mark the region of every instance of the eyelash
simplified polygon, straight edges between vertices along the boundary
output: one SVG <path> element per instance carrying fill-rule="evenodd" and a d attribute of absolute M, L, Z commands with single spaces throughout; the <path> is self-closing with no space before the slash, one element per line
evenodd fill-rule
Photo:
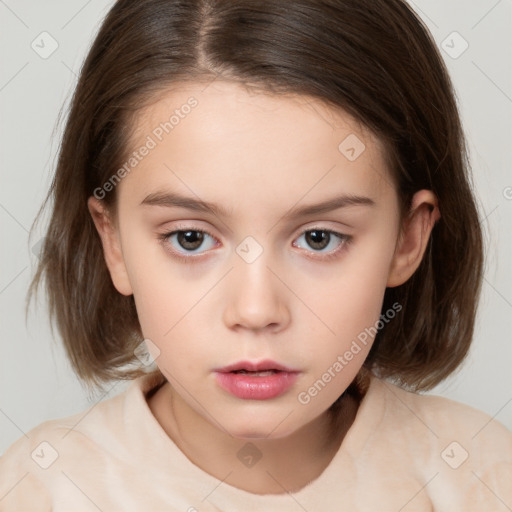
<path fill-rule="evenodd" d="M 173 235 L 182 232 L 186 232 L 190 231 L 205 234 L 216 240 L 215 236 L 211 234 L 208 230 L 196 228 L 193 226 L 178 226 L 177 229 L 159 234 L 158 235 L 158 239 L 168 253 L 170 253 L 173 258 L 188 264 L 193 264 L 195 260 L 201 258 L 201 256 L 185 256 L 179 252 L 168 248 L 167 240 Z M 339 239 L 340 245 L 335 249 L 331 251 L 325 256 L 312 256 L 313 259 L 324 261 L 329 261 L 338 257 L 340 252 L 342 252 L 352 241 L 352 236 L 343 234 L 335 231 L 317 226 L 313 226 L 302 232 L 299 237 L 311 231 L 320 231 L 333 235 Z M 307 251 L 307 252 L 315 254 L 315 251 Z"/>

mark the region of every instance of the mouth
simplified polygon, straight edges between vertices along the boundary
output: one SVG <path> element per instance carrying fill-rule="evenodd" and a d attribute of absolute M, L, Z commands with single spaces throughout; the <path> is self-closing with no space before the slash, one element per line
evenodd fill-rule
<path fill-rule="evenodd" d="M 267 372 L 278 373 L 276 372 L 298 373 L 298 370 L 293 369 L 271 360 L 265 360 L 260 362 L 242 361 L 238 362 L 216 370 L 215 371 L 222 373 L 237 373 L 258 374 L 262 374 Z"/>
<path fill-rule="evenodd" d="M 217 382 L 223 389 L 235 397 L 247 400 L 264 400 L 277 397 L 283 394 L 291 388 L 299 375 L 300 371 L 269 360 L 258 362 L 258 363 L 243 361 L 221 368 L 215 370 L 215 374 Z"/>
<path fill-rule="evenodd" d="M 263 377 L 276 374 L 277 373 L 281 371 L 279 370 L 274 370 L 274 369 L 259 371 L 250 371 L 243 369 L 240 370 L 236 370 L 228 373 L 232 373 L 244 375 L 250 375 L 254 377 Z"/>

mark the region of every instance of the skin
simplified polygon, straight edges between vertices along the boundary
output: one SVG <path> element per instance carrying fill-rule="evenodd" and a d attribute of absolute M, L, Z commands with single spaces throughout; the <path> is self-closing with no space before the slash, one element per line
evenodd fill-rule
<path fill-rule="evenodd" d="M 342 110 L 330 109 L 316 99 L 302 96 L 274 96 L 251 92 L 238 84 L 217 80 L 207 87 L 199 82 L 177 87 L 140 112 L 132 139 L 133 149 L 140 147 L 156 127 L 193 95 L 199 103 L 117 186 L 118 202 L 116 215 L 109 215 L 99 200 L 92 196 L 87 204 L 103 244 L 105 259 L 116 289 L 125 296 L 133 293 L 143 334 L 161 351 L 155 362 L 169 381 L 148 400 L 150 409 L 168 435 L 194 464 L 228 484 L 257 494 L 295 492 L 320 475 L 335 454 L 354 419 L 358 404 L 349 398 L 343 402 L 341 429 L 334 434 L 329 427 L 327 409 L 343 393 L 360 369 L 372 345 L 368 343 L 307 405 L 298 401 L 299 393 L 309 388 L 345 352 L 357 335 L 378 321 L 386 287 L 402 285 L 420 265 L 432 227 L 440 215 L 434 193 L 425 189 L 415 194 L 409 217 L 400 223 L 397 193 L 384 162 L 382 143 Z M 217 385 L 214 369 L 242 360 L 260 361 L 267 358 L 301 371 L 291 390 L 270 400 L 244 400 L 233 396 Z M 224 206 L 232 214 L 227 217 L 175 207 L 140 205 L 144 198 L 157 190 L 172 191 Z M 283 217 L 293 208 L 316 203 L 344 194 L 371 197 L 375 205 L 354 205 L 302 218 Z M 171 250 L 188 255 L 176 236 L 159 243 L 158 235 L 180 229 L 211 232 L 186 264 L 172 256 Z M 331 230 L 352 237 L 348 244 L 333 235 L 324 246 L 310 246 L 306 229 Z M 352 162 L 337 147 L 351 133 L 364 143 L 366 149 Z M 250 440 L 263 455 L 257 464 L 247 469 L 236 454 Z M 235 250 L 250 235 L 263 252 L 249 264 Z M 341 247 L 335 258 L 325 258 Z"/>

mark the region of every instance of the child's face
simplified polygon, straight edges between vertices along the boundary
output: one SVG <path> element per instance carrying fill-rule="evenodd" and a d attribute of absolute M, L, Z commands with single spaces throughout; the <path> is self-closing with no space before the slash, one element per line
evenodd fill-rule
<path fill-rule="evenodd" d="M 344 113 L 336 114 L 312 99 L 253 95 L 238 85 L 217 81 L 210 85 L 187 83 L 141 113 L 132 150 L 139 151 L 140 162 L 117 185 L 120 252 L 113 250 L 106 257 L 116 287 L 123 294 L 133 293 L 143 334 L 161 350 L 156 362 L 173 387 L 183 408 L 240 438 L 277 437 L 288 435 L 323 414 L 355 377 L 371 348 L 372 336 L 367 333 L 378 322 L 386 286 L 398 283 L 393 264 L 399 226 L 398 198 L 383 162 L 382 146 Z M 298 372 L 292 375 L 254 376 L 226 375 L 220 380 L 217 370 L 241 361 L 257 363 L 268 359 Z M 218 205 L 222 213 L 172 206 L 144 204 L 145 199 L 170 193 Z M 357 204 L 297 217 L 293 211 L 347 195 L 368 198 Z M 180 229 L 186 233 L 174 234 L 161 244 L 159 236 Z M 174 112 L 172 129 L 161 129 Z M 351 238 L 349 242 L 330 234 L 330 230 Z"/>

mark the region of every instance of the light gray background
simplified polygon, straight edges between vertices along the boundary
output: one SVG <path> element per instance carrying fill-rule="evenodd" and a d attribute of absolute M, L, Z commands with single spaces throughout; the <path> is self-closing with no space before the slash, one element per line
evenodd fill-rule
<path fill-rule="evenodd" d="M 117 384 L 105 395 L 88 396 L 70 369 L 58 339 L 52 342 L 44 301 L 29 317 L 25 325 L 24 298 L 37 261 L 31 247 L 44 235 L 41 228 L 29 244 L 28 231 L 49 185 L 56 158 L 61 130 L 54 131 L 60 108 L 69 101 L 80 67 L 100 22 L 113 2 L 102 0 L 56 0 L 41 2 L 33 0 L 0 0 L 1 69 L 0 73 L 1 149 L 0 233 L 1 237 L 0 294 L 1 326 L 0 420 L 0 454 L 18 438 L 43 421 L 80 412 L 93 403 L 122 391 L 127 384 Z M 483 410 L 512 429 L 512 289 L 511 282 L 512 184 L 511 161 L 512 92 L 511 23 L 512 4 L 510 0 L 417 0 L 410 3 L 424 20 L 441 48 L 446 47 L 454 55 L 460 53 L 464 44 L 455 31 L 470 45 L 457 59 L 441 50 L 454 82 L 469 144 L 487 241 L 486 273 L 474 342 L 469 359 L 460 372 L 431 391 Z M 45 30 L 58 42 L 58 49 L 46 59 L 41 58 L 30 45 Z"/>

